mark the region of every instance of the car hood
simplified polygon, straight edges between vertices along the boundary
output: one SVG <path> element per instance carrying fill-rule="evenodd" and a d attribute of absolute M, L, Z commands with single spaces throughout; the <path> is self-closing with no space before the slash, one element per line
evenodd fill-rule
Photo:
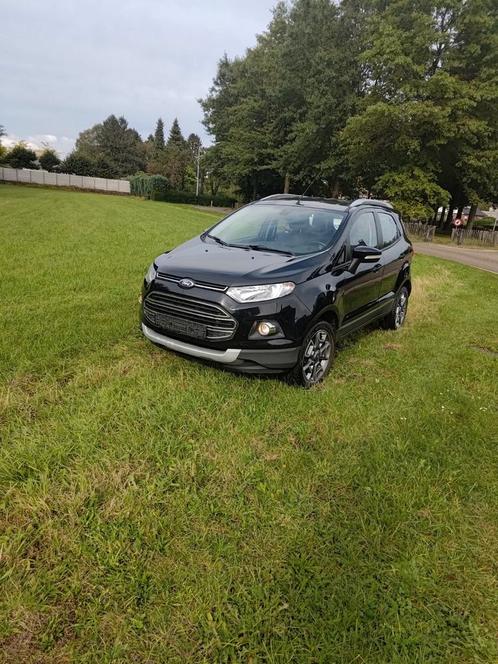
<path fill-rule="evenodd" d="M 262 283 L 276 283 L 280 281 L 292 281 L 298 283 L 307 279 L 325 262 L 323 253 L 297 257 L 257 250 L 251 250 L 221 245 L 210 239 L 199 236 L 158 257 L 155 262 L 160 272 L 180 277 L 228 286 L 235 285 L 248 285 Z"/>

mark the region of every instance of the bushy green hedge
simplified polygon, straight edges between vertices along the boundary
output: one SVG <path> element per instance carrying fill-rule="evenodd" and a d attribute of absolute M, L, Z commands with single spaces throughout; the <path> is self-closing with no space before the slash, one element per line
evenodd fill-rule
<path fill-rule="evenodd" d="M 234 207 L 235 199 L 230 196 L 202 194 L 196 196 L 194 192 L 181 191 L 170 189 L 168 179 L 160 175 L 149 175 L 145 173 L 138 173 L 129 178 L 130 184 L 130 190 L 132 195 L 142 196 L 149 199 L 159 201 L 192 204 L 221 207 Z"/>
<path fill-rule="evenodd" d="M 216 195 L 212 196 L 208 194 L 201 194 L 197 197 L 194 192 L 189 192 L 173 190 L 169 190 L 164 193 L 158 194 L 151 197 L 155 200 L 170 202 L 192 204 L 208 206 L 212 205 L 218 207 L 233 207 L 236 202 L 234 198 L 222 195 Z"/>
<path fill-rule="evenodd" d="M 139 173 L 129 178 L 131 194 L 141 196 L 155 200 L 157 196 L 166 194 L 169 188 L 169 182 L 164 176 L 158 175 L 150 175 L 143 173 Z"/>

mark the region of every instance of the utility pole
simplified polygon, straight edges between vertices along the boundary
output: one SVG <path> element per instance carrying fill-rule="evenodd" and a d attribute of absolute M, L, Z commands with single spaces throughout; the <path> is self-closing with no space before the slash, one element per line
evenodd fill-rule
<path fill-rule="evenodd" d="M 197 152 L 196 161 L 196 197 L 197 199 L 199 195 L 200 183 L 200 163 L 201 149 L 201 144 L 199 143 Z"/>

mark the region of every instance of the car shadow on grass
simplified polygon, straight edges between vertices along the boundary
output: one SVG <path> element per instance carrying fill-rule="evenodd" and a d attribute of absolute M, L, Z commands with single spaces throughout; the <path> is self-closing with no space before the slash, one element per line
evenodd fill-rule
<path fill-rule="evenodd" d="M 158 343 L 150 342 L 156 347 L 163 352 L 170 353 L 179 358 L 198 365 L 208 367 L 236 377 L 240 379 L 244 378 L 268 381 L 275 380 L 287 384 L 292 387 L 300 387 L 294 383 L 289 378 L 290 370 L 281 371 L 277 370 L 263 372 L 255 370 L 241 371 L 234 367 L 192 356 L 188 356 L 169 348 L 165 348 Z M 336 342 L 336 348 L 334 360 L 334 364 L 340 355 L 342 351 L 353 348 L 357 345 L 359 341 L 373 332 L 382 328 L 380 322 L 373 322 L 361 329 L 351 333 L 346 337 Z M 335 370 L 333 365 L 331 369 L 331 374 Z"/>

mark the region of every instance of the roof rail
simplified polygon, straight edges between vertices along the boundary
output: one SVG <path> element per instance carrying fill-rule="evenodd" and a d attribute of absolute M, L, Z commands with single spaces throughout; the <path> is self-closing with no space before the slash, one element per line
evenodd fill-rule
<path fill-rule="evenodd" d="M 299 198 L 299 195 L 286 193 L 288 194 L 275 194 L 267 196 L 258 200 L 276 200 L 295 199 Z"/>
<path fill-rule="evenodd" d="M 280 200 L 296 200 L 307 202 L 319 202 L 347 206 L 350 204 L 350 200 L 341 200 L 332 198 L 305 196 L 298 194 L 275 194 L 267 196 L 263 198 L 259 199 L 259 201 Z"/>
<path fill-rule="evenodd" d="M 392 205 L 389 201 L 385 200 L 372 199 L 366 198 L 359 198 L 350 203 L 350 208 L 357 207 L 362 205 L 366 205 L 381 206 L 389 209 L 393 209 Z"/>

